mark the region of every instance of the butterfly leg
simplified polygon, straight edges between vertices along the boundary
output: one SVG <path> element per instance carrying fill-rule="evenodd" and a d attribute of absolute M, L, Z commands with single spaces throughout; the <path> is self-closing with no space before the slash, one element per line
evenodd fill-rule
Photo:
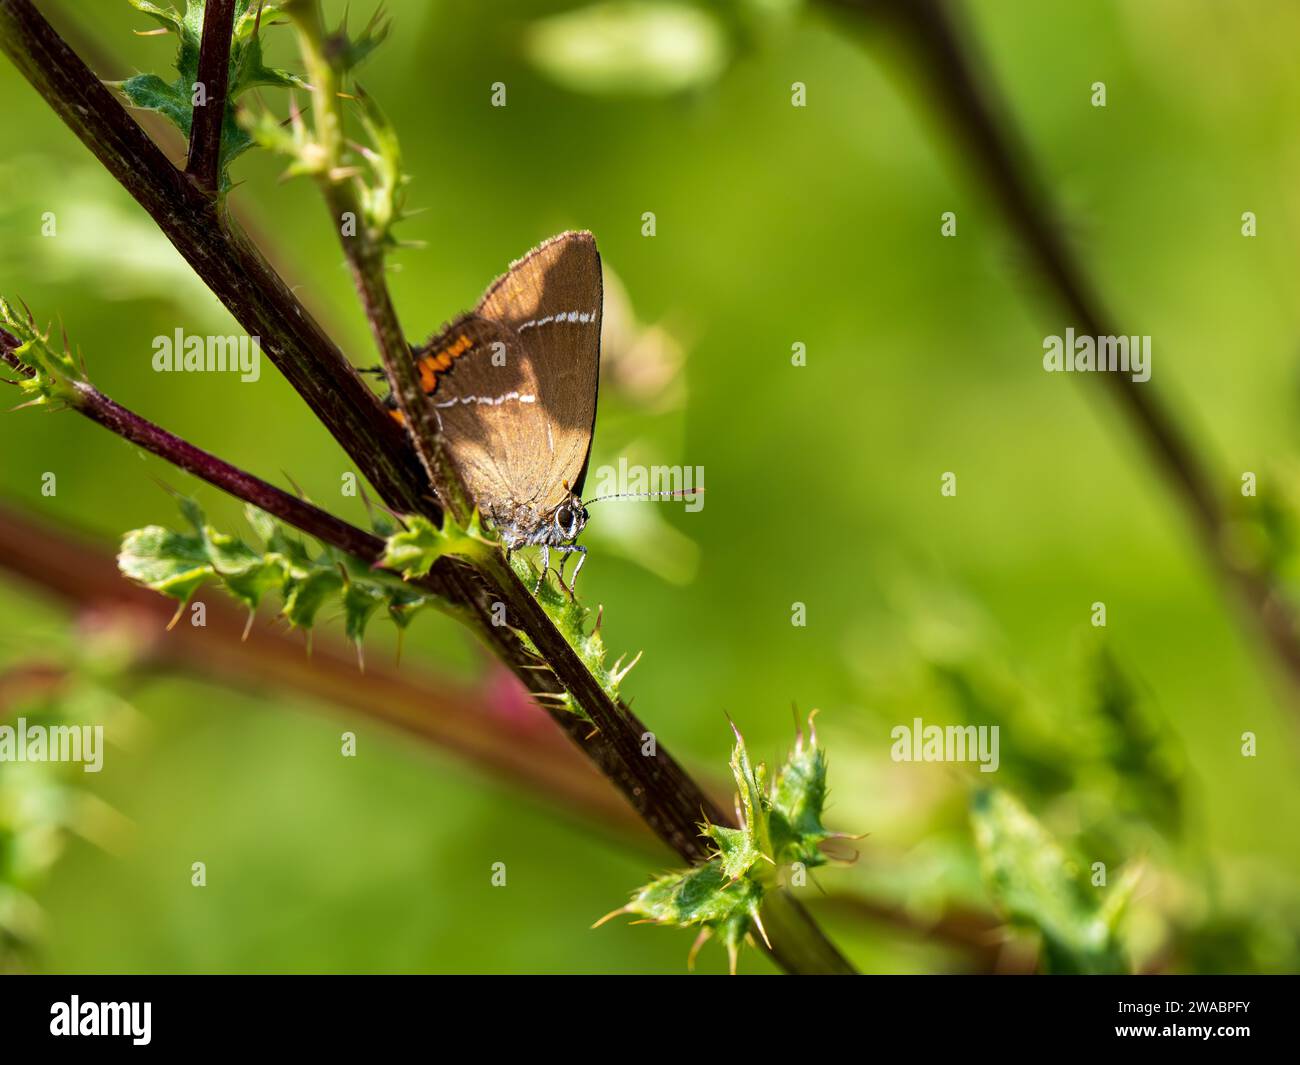
<path fill-rule="evenodd" d="M 571 548 L 564 546 L 557 546 L 557 551 L 561 553 L 560 563 L 557 569 L 557 575 L 561 588 L 568 592 L 571 599 L 574 597 L 572 588 L 564 583 L 564 570 L 571 552 Z"/>
<path fill-rule="evenodd" d="M 535 587 L 533 593 L 535 597 L 540 593 L 541 586 L 545 579 L 549 568 L 549 545 L 542 544 L 542 567 Z"/>
<path fill-rule="evenodd" d="M 586 559 L 587 547 L 580 545 L 564 545 L 557 548 L 562 554 L 559 570 L 560 582 L 568 591 L 571 598 L 575 598 L 576 583 L 577 577 Z M 579 558 L 569 585 L 564 586 L 563 573 L 568 557 L 572 554 L 577 554 Z"/>

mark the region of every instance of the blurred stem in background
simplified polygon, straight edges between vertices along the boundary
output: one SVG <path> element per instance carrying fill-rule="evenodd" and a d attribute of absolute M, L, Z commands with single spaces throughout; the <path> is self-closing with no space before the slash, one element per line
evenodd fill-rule
<path fill-rule="evenodd" d="M 917 75 L 949 134 L 1004 213 L 1007 223 L 1031 254 L 1048 288 L 1082 334 L 1100 337 L 1122 334 L 1080 261 L 1062 235 L 1025 142 L 971 34 L 962 25 L 952 0 L 821 0 L 827 7 L 847 12 L 854 32 L 880 28 L 894 32 L 914 61 Z M 1183 427 L 1150 381 L 1140 383 L 1121 373 L 1092 374 L 1111 395 L 1157 469 L 1173 487 L 1213 568 L 1229 589 L 1252 628 L 1262 635 L 1290 689 L 1289 706 L 1300 713 L 1300 636 L 1293 607 L 1266 564 L 1234 550 L 1235 530 L 1203 448 Z"/>

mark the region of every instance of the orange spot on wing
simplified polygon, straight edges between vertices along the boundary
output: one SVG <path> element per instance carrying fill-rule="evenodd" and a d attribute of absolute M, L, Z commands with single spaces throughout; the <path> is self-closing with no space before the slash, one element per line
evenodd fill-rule
<path fill-rule="evenodd" d="M 425 354 L 420 360 L 418 366 L 421 377 L 421 386 L 426 394 L 432 394 L 436 389 L 439 375 L 449 370 L 455 360 L 473 347 L 473 341 L 466 333 L 461 333 L 440 350 Z"/>

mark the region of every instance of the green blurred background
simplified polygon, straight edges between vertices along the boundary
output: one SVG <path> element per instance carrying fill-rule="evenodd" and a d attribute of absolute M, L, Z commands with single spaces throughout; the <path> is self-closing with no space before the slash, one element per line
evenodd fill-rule
<path fill-rule="evenodd" d="M 704 466 L 706 506 L 638 504 L 593 511 L 583 597 L 603 605 L 609 647 L 646 653 L 624 688 L 661 741 L 690 766 L 723 777 L 732 715 L 758 755 L 775 760 L 792 740 L 790 703 L 815 708 L 831 760 L 832 828 L 869 833 L 856 866 L 824 870 L 806 898 L 839 945 L 867 971 L 963 970 L 970 961 L 938 939 L 862 917 L 844 897 L 884 900 L 925 921 L 944 902 L 987 908 L 964 813 L 968 776 L 956 766 L 892 764 L 888 730 L 907 721 L 1004 720 L 1004 781 L 1083 861 L 1148 862 L 1127 938 L 1138 965 L 1159 965 L 1173 926 L 1192 938 L 1172 968 L 1296 969 L 1300 859 L 1296 720 L 1255 637 L 1243 630 L 1137 439 L 1092 383 L 1041 371 L 1042 336 L 1065 330 L 984 191 L 971 179 L 887 38 L 870 41 L 813 6 L 771 2 L 701 6 L 663 70 L 566 51 L 584 27 L 537 23 L 579 4 L 386 0 L 396 31 L 361 74 L 401 133 L 415 214 L 400 233 L 428 247 L 400 253 L 392 289 L 408 332 L 421 337 L 470 304 L 511 259 L 562 228 L 590 228 L 649 337 L 625 373 L 605 376 L 592 466 L 619 461 Z M 592 922 L 669 861 L 556 816 L 548 804 L 368 722 L 181 678 L 131 687 L 139 725 L 98 776 L 75 780 L 124 819 L 107 849 L 72 833 L 34 894 L 43 915 L 40 943 L 22 965 L 46 971 L 682 972 L 690 933 Z M 1154 336 L 1153 382 L 1215 459 L 1225 497 L 1249 469 L 1271 486 L 1292 475 L 1300 385 L 1294 255 L 1300 232 L 1300 70 L 1293 61 L 1300 11 L 1281 1 L 1224 7 L 1209 0 L 1027 3 L 984 0 L 963 5 L 1031 145 L 1072 238 L 1126 331 Z M 7 62 L 0 65 L 6 149 L 0 162 L 0 292 L 64 323 L 102 391 L 229 460 L 364 523 L 362 504 L 338 494 L 347 458 L 267 362 L 260 382 L 150 372 L 154 335 L 239 331 L 156 229 Z M 112 545 L 125 529 L 179 519 L 155 478 L 196 494 L 219 525 L 238 526 L 238 506 L 70 414 L 18 413 L 0 419 L 4 500 Z M 304 179 L 280 183 L 278 160 L 254 151 L 235 164 L 233 202 L 291 284 L 360 366 L 374 353 L 318 193 Z M 1103 756 L 1070 768 L 1065 786 L 1035 784 L 1034 768 L 1076 756 L 1091 721 L 1102 641 L 1161 731 L 1185 809 L 1176 819 L 1114 817 L 1129 781 Z M 95 42 L 105 78 L 168 69 L 172 46 L 122 0 L 67 5 L 59 22 Z M 71 619 L 20 583 L 0 582 L 4 662 L 78 651 Z M 408 634 L 405 659 L 473 677 L 483 656 L 453 623 L 428 614 Z M 289 29 L 270 29 L 271 56 L 299 69 Z M 392 633 L 376 624 L 369 655 L 391 657 Z M 339 758 L 341 727 L 362 738 L 359 758 Z M 958 497 L 940 497 L 940 474 L 958 473 Z M 939 237 L 943 211 L 957 212 L 958 237 Z M 194 860 L 208 863 L 208 887 L 189 886 Z M 58 237 L 40 237 L 42 212 L 56 212 Z M 1096 600 L 1108 604 L 1108 628 L 1088 624 Z M 506 83 L 508 106 L 489 107 L 492 83 Z M 1258 756 L 1241 757 L 1242 732 L 1257 733 Z M 1245 210 L 1260 219 L 1254 240 L 1239 234 Z M 1090 106 L 1094 81 L 1107 83 L 1108 107 Z M 489 885 L 496 861 L 509 867 L 508 888 Z M 58 495 L 41 496 L 42 472 L 57 472 Z M 790 106 L 794 81 L 807 83 L 807 107 Z M 807 604 L 807 627 L 791 626 L 793 602 Z M 638 358 L 665 380 L 637 383 Z M 807 366 L 791 366 L 793 343 L 806 344 Z M 772 971 L 755 951 L 741 969 Z M 699 969 L 724 968 L 715 948 Z"/>

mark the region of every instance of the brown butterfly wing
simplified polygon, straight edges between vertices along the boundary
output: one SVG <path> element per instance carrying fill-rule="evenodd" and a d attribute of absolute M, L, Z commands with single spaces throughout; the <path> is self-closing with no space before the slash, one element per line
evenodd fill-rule
<path fill-rule="evenodd" d="M 425 392 L 438 414 L 444 442 L 479 508 L 489 515 L 507 510 L 509 504 L 525 504 L 539 517 L 581 489 L 590 452 L 598 382 L 602 287 L 599 257 L 591 234 L 571 232 L 550 239 L 519 261 L 490 287 L 475 311 L 453 322 L 420 351 L 418 363 Z"/>
<path fill-rule="evenodd" d="M 428 400 L 436 410 L 445 445 L 478 507 L 490 515 L 506 502 L 521 500 L 519 493 L 533 490 L 520 479 L 520 471 L 530 467 L 538 438 L 546 439 L 547 427 L 535 376 L 517 335 L 502 325 L 471 313 L 451 323 L 421 351 L 417 363 Z"/>
<path fill-rule="evenodd" d="M 595 421 L 598 384 L 603 293 L 600 259 L 592 233 L 570 231 L 550 239 L 517 262 L 490 287 L 476 309 L 478 316 L 508 328 L 518 337 L 538 387 L 538 408 L 545 416 L 542 432 L 533 431 L 535 445 L 529 450 L 524 467 L 517 470 L 517 485 L 529 487 L 525 500 L 545 511 L 566 499 L 569 490 L 580 493 L 585 479 Z"/>

